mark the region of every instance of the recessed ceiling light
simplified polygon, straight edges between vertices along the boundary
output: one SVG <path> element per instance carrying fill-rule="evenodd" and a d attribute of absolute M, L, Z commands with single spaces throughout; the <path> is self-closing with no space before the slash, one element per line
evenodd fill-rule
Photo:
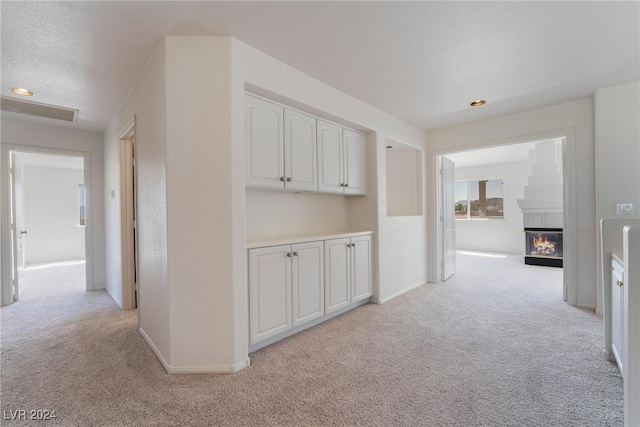
<path fill-rule="evenodd" d="M 30 91 L 27 89 L 15 87 L 9 89 L 12 91 L 13 93 L 25 96 L 34 96 L 34 93 Z"/>
<path fill-rule="evenodd" d="M 487 102 L 486 101 L 482 99 L 478 99 L 470 103 L 470 106 L 474 107 L 483 105 Z"/>

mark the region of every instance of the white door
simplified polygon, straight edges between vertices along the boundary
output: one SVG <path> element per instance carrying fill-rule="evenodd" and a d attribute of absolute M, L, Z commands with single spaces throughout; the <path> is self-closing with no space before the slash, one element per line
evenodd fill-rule
<path fill-rule="evenodd" d="M 17 153 L 12 153 L 11 185 L 12 209 L 11 215 L 12 219 L 12 229 L 14 253 L 13 254 L 13 263 L 12 267 L 13 271 L 13 299 L 18 301 L 21 291 L 20 285 L 23 277 L 24 261 L 24 242 L 27 232 L 24 228 L 24 219 L 23 170 L 22 163 Z"/>
<path fill-rule="evenodd" d="M 455 163 L 443 156 L 441 158 L 441 181 L 442 185 L 441 192 L 442 197 L 441 210 L 441 221 L 443 233 L 442 243 L 443 241 L 442 267 L 442 281 L 445 281 L 455 273 L 456 254 L 455 251 Z"/>
<path fill-rule="evenodd" d="M 318 162 L 318 190 L 323 192 L 344 193 L 344 182 L 342 162 L 343 160 L 342 136 L 343 128 L 334 124 L 317 119 L 317 126 Z"/>
<path fill-rule="evenodd" d="M 624 293 L 621 284 L 623 283 L 621 274 L 612 267 L 611 278 L 611 345 L 612 351 L 621 374 L 624 375 L 623 368 L 623 352 L 624 330 Z"/>
<path fill-rule="evenodd" d="M 284 182 L 285 178 L 284 165 L 283 107 L 245 93 L 245 177 L 247 186 L 274 188 L 284 188 Z"/>
<path fill-rule="evenodd" d="M 348 238 L 325 240 L 324 243 L 325 290 L 325 313 L 328 314 L 350 304 L 350 291 L 349 289 L 350 277 L 348 261 L 350 240 Z"/>
<path fill-rule="evenodd" d="M 324 314 L 324 283 L 323 260 L 323 242 L 319 241 L 292 245 L 291 249 L 292 255 L 292 308 L 293 312 L 292 321 L 292 326 L 294 327 L 315 319 L 322 317 Z"/>
<path fill-rule="evenodd" d="M 317 163 L 316 158 L 317 154 L 316 141 L 316 121 L 315 117 L 293 110 L 284 108 L 284 142 L 285 188 L 304 191 L 317 191 Z"/>
<path fill-rule="evenodd" d="M 360 236 L 351 238 L 351 278 L 352 282 L 351 291 L 351 303 L 369 298 L 371 295 L 372 274 L 371 261 L 371 236 Z"/>
<path fill-rule="evenodd" d="M 253 249 L 249 250 L 249 281 L 250 303 L 250 341 L 251 345 L 291 329 L 291 245 L 284 245 L 272 247 Z"/>

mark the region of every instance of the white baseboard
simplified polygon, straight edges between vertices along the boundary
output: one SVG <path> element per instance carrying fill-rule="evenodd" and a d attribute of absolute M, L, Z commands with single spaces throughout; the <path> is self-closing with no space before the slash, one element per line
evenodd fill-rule
<path fill-rule="evenodd" d="M 163 356 L 153 342 L 146 333 L 140 326 L 138 329 L 141 335 L 154 352 L 167 372 L 167 373 L 171 373 L 170 370 L 170 366 L 164 358 Z"/>
<path fill-rule="evenodd" d="M 139 332 L 152 349 L 160 361 L 167 373 L 172 374 L 200 374 L 204 373 L 225 374 L 235 373 L 251 365 L 249 356 L 244 360 L 231 365 L 221 365 L 217 366 L 213 365 L 207 366 L 171 366 L 164 358 L 153 342 L 144 331 L 142 328 L 139 328 Z"/>
<path fill-rule="evenodd" d="M 423 282 L 416 284 L 393 294 L 383 299 L 379 299 L 372 301 L 378 304 L 383 304 L 391 300 L 412 290 L 424 285 L 428 283 L 429 282 Z"/>

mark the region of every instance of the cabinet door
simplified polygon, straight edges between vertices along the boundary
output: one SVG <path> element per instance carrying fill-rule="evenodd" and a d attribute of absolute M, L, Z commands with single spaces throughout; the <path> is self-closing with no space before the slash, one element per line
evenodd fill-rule
<path fill-rule="evenodd" d="M 369 298 L 372 293 L 372 270 L 371 266 L 372 252 L 371 236 L 360 236 L 351 238 L 351 278 L 352 282 L 351 291 L 351 303 Z"/>
<path fill-rule="evenodd" d="M 284 175 L 284 148 L 283 121 L 284 109 L 280 106 L 245 93 L 245 181 L 247 186 L 274 188 L 284 188 L 284 183 L 281 179 Z"/>
<path fill-rule="evenodd" d="M 285 180 L 285 188 L 304 191 L 317 191 L 317 158 L 316 135 L 316 119 L 312 116 L 293 110 L 284 108 L 284 126 Z"/>
<path fill-rule="evenodd" d="M 623 361 L 624 313 L 624 291 L 623 287 L 617 284 L 622 283 L 622 273 L 613 266 L 611 277 L 611 341 L 612 351 L 621 374 L 623 374 Z"/>
<path fill-rule="evenodd" d="M 336 193 L 344 193 L 344 182 L 342 161 L 343 155 L 342 127 L 317 119 L 317 126 L 318 162 L 318 191 Z"/>
<path fill-rule="evenodd" d="M 290 245 L 253 249 L 249 250 L 249 281 L 250 303 L 250 344 L 254 344 L 268 338 L 289 330 L 291 325 L 291 258 L 287 256 L 290 252 Z"/>
<path fill-rule="evenodd" d="M 323 245 L 322 241 L 292 245 L 292 307 L 293 311 L 292 322 L 293 327 L 324 316 L 324 289 L 323 254 Z"/>
<path fill-rule="evenodd" d="M 325 313 L 328 314 L 350 304 L 350 294 L 349 287 L 350 277 L 348 261 L 349 249 L 348 245 L 350 242 L 348 238 L 343 239 L 324 240 L 325 291 Z"/>
<path fill-rule="evenodd" d="M 367 160 L 366 147 L 366 139 L 364 134 L 348 129 L 343 129 L 344 166 L 345 194 L 352 194 L 365 195 L 367 190 L 366 185 L 367 176 L 366 169 Z"/>

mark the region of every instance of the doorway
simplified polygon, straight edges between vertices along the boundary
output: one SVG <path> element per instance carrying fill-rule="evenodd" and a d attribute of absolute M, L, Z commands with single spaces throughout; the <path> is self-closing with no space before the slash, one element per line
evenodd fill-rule
<path fill-rule="evenodd" d="M 517 198 L 524 197 L 524 193 L 519 196 L 513 193 L 514 186 L 520 186 L 521 193 L 531 170 L 530 151 L 538 141 L 555 141 L 558 145 L 557 155 L 562 174 L 558 189 L 560 207 L 555 214 L 547 216 L 549 223 L 555 215 L 556 226 L 564 231 L 563 236 L 564 268 L 562 272 L 563 298 L 572 305 L 576 304 L 574 247 L 575 243 L 573 185 L 573 162 L 568 160 L 573 154 L 573 140 L 565 135 L 541 140 L 515 141 L 449 153 L 438 153 L 436 157 L 439 166 L 449 160 L 456 163 L 454 185 L 449 191 L 457 195 L 451 200 L 447 195 L 445 184 L 451 186 L 451 182 L 444 179 L 444 166 L 438 174 L 438 203 L 439 207 L 437 263 L 439 281 L 444 279 L 445 272 L 452 271 L 450 265 L 446 270 L 444 265 L 450 250 L 446 244 L 446 233 L 451 233 L 446 225 L 446 213 L 451 213 L 458 228 L 455 233 L 460 248 L 472 251 L 514 253 L 525 255 L 525 228 L 532 219 L 525 208 L 515 204 Z M 520 181 L 506 183 L 504 189 L 509 184 L 509 194 L 498 194 L 507 173 L 510 181 Z M 508 161 L 514 162 L 506 167 L 496 168 L 493 172 L 488 165 L 504 163 Z M 507 198 L 511 199 L 507 205 Z"/>
<path fill-rule="evenodd" d="M 72 292 L 84 292 L 93 289 L 91 254 L 91 165 L 89 153 L 31 147 L 2 145 L 2 305 L 8 305 L 19 300 L 23 295 L 40 296 L 44 297 Z"/>

